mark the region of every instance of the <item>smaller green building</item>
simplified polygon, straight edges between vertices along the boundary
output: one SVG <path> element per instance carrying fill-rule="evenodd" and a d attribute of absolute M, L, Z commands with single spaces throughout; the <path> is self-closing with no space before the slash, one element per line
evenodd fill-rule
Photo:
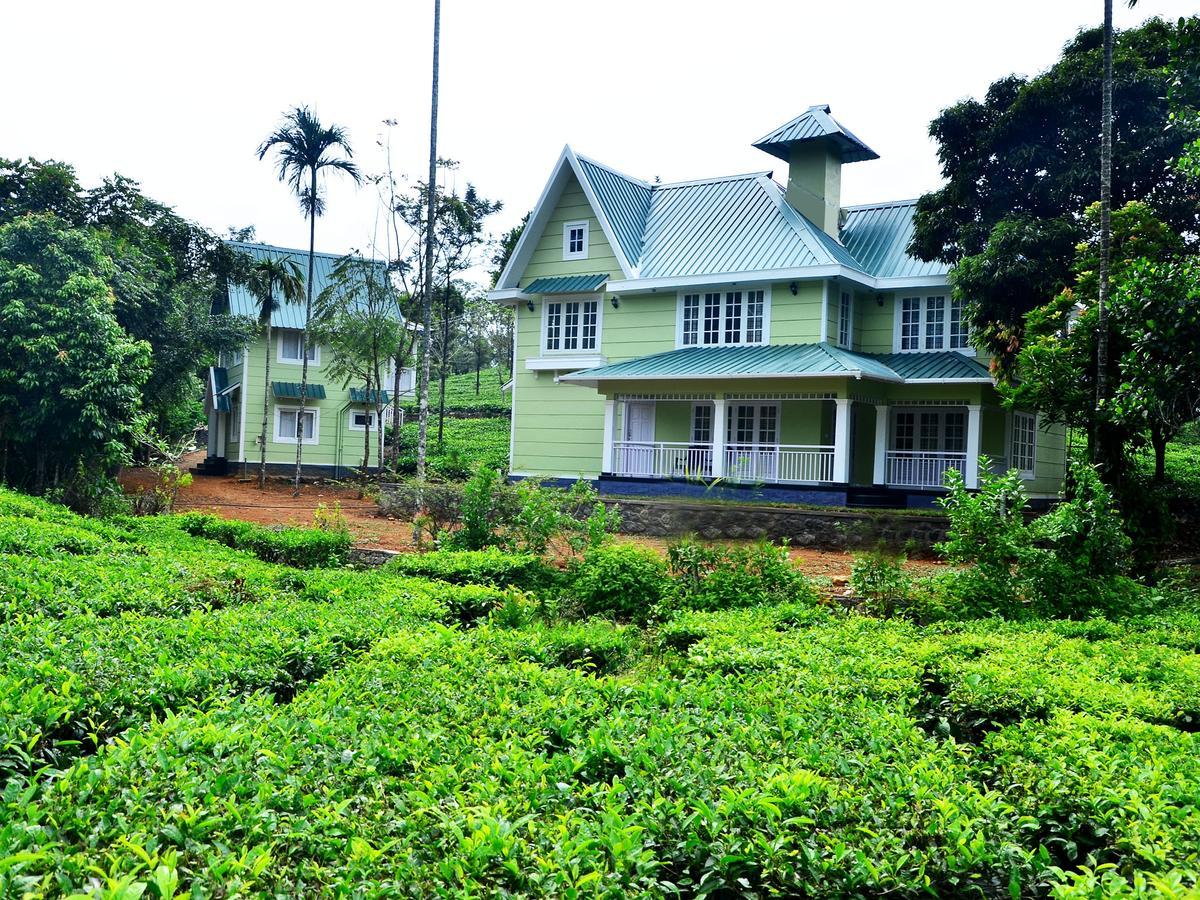
<path fill-rule="evenodd" d="M 972 488 L 979 484 L 981 465 L 1018 470 L 1032 496 L 1047 501 L 1060 493 L 1066 458 L 1065 432 L 1042 422 L 1036 411 L 1005 408 L 987 365 L 973 350 L 964 304 L 951 291 L 947 267 L 909 256 L 915 200 L 842 206 L 842 166 L 878 158 L 868 146 L 833 118 L 827 106 L 813 106 L 753 144 L 785 167 L 779 181 L 771 170 L 670 183 L 645 182 L 565 148 L 490 298 L 515 310 L 511 472 L 512 476 L 596 479 L 607 492 L 688 495 L 713 491 L 825 504 L 920 506 L 934 502 L 952 469 Z"/>
<path fill-rule="evenodd" d="M 362 464 L 367 426 L 375 434 L 379 426 L 375 400 L 360 386 L 334 383 L 328 378 L 324 366 L 327 361 L 319 344 L 308 347 L 308 387 L 303 419 L 299 415 L 299 396 L 303 358 L 304 304 L 280 303 L 272 318 L 271 344 L 268 348 L 265 329 L 237 353 L 225 354 L 209 369 L 205 405 L 208 422 L 207 458 L 197 470 L 202 474 L 255 469 L 260 461 L 260 441 L 264 393 L 268 397 L 267 468 L 276 473 L 294 472 L 297 439 L 303 440 L 303 473 L 335 477 Z M 308 252 L 256 243 L 229 241 L 230 246 L 255 258 L 291 258 L 307 274 Z M 228 310 L 234 314 L 258 318 L 258 303 L 244 286 L 232 284 L 228 291 Z M 328 286 L 339 256 L 318 252 L 314 260 L 313 294 L 315 298 Z M 414 394 L 413 369 L 401 370 L 401 400 Z M 271 353 L 270 386 L 264 381 L 266 353 Z M 384 390 L 385 422 L 392 402 L 391 390 Z M 373 445 L 371 469 L 379 465 Z M 385 384 L 394 385 L 394 370 L 385 379 Z M 385 264 L 380 261 L 381 277 L 387 277 Z"/>

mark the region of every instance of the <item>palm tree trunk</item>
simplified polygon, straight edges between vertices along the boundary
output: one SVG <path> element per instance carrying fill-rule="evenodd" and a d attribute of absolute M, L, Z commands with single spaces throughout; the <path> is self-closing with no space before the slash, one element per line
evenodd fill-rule
<path fill-rule="evenodd" d="M 428 394 L 431 368 L 430 340 L 434 270 L 434 245 L 438 99 L 439 77 L 440 25 L 440 0 L 434 0 L 434 26 L 432 56 L 432 86 L 429 165 L 426 202 L 427 208 L 425 246 L 424 288 L 422 299 L 422 322 L 423 326 L 422 347 L 422 370 L 420 390 L 417 465 L 418 484 L 422 484 L 426 477 L 426 462 L 429 403 Z M 418 497 L 418 506 L 424 498 Z"/>
<path fill-rule="evenodd" d="M 272 350 L 271 340 L 272 336 L 272 329 L 269 312 L 266 327 L 266 353 L 263 410 L 261 436 L 259 487 L 261 491 L 265 488 L 266 470 L 266 455 L 267 433 L 269 417 L 269 402 L 271 389 L 270 382 L 270 366 Z"/>
<path fill-rule="evenodd" d="M 1096 457 L 1096 450 L 1102 441 L 1096 440 L 1100 430 L 1104 428 L 1105 402 L 1107 398 L 1108 334 L 1107 308 L 1110 291 L 1110 270 L 1113 108 L 1112 103 L 1113 77 L 1113 0 L 1104 0 L 1102 112 L 1100 195 L 1101 226 L 1097 322 L 1097 366 L 1093 445 L 1093 460 L 1101 465 L 1102 471 L 1108 467 L 1109 459 Z"/>
<path fill-rule="evenodd" d="M 305 317 L 301 343 L 302 361 L 302 375 L 296 429 L 296 464 L 293 496 L 298 498 L 300 491 L 304 421 L 307 395 L 308 363 L 308 327 L 312 309 L 315 249 L 315 229 L 317 186 L 317 171 L 315 167 L 311 171 L 309 218 L 310 222 L 310 242 L 308 258 L 308 272 L 306 282 L 306 296 Z"/>

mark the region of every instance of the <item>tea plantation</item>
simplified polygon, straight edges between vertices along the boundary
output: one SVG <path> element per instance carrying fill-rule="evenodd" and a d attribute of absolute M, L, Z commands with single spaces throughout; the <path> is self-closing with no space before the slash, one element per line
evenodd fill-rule
<path fill-rule="evenodd" d="M 6 896 L 714 896 L 1196 896 L 1200 855 L 1200 618 L 1186 601 L 1164 614 L 1107 621 L 944 622 L 933 626 L 844 612 L 800 588 L 791 599 L 737 609 L 687 609 L 641 626 L 572 614 L 527 564 L 498 553 L 436 556 L 368 572 L 342 568 L 346 546 L 336 534 L 268 531 L 190 516 L 92 521 L 17 494 L 0 491 L 0 890 Z"/>

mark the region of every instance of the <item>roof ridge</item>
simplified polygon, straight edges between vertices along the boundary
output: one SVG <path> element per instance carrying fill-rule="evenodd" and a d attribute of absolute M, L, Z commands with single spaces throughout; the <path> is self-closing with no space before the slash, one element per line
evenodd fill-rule
<path fill-rule="evenodd" d="M 247 241 L 238 241 L 230 239 L 224 239 L 224 243 L 238 247 L 253 247 L 278 252 L 306 256 L 310 253 L 307 249 L 286 247 L 259 242 Z M 315 250 L 312 255 L 337 259 L 358 255 L 353 251 L 347 251 L 343 253 L 337 253 Z M 369 262 L 386 263 L 386 261 L 373 257 L 361 256 L 362 259 Z"/>
<path fill-rule="evenodd" d="M 771 174 L 770 170 L 765 170 L 747 173 L 694 179 L 650 185 L 653 190 L 658 190 L 691 186 L 737 180 L 748 180 Z"/>
<path fill-rule="evenodd" d="M 584 154 L 575 152 L 575 157 L 581 161 L 585 161 L 624 179 L 648 188 L 653 189 L 654 185 L 646 180 L 628 174 L 619 170 L 614 167 L 599 161 Z"/>
<path fill-rule="evenodd" d="M 837 260 L 826 250 L 809 230 L 807 218 L 788 204 L 779 186 L 768 175 L 757 179 L 760 186 L 775 205 L 781 216 L 801 241 L 810 251 L 820 264 L 823 256 L 827 264 L 836 264 Z M 797 226 L 797 220 L 806 226 L 802 229 Z"/>
<path fill-rule="evenodd" d="M 871 209 L 888 208 L 900 206 L 914 205 L 918 202 L 920 198 L 909 199 L 890 201 L 882 201 L 870 203 L 847 205 L 841 207 L 845 210 L 856 210 Z"/>

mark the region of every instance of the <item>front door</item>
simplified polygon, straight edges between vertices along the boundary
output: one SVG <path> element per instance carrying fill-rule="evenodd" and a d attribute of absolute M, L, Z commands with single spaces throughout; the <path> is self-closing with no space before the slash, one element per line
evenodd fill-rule
<path fill-rule="evenodd" d="M 654 426 L 655 410 L 653 402 L 633 401 L 625 404 L 624 447 L 625 464 L 622 470 L 631 475 L 654 475 Z"/>
<path fill-rule="evenodd" d="M 741 480 L 773 480 L 776 476 L 779 450 L 778 441 L 778 406 L 774 404 L 741 403 L 728 406 L 727 433 L 727 460 L 726 471 L 729 476 Z"/>

